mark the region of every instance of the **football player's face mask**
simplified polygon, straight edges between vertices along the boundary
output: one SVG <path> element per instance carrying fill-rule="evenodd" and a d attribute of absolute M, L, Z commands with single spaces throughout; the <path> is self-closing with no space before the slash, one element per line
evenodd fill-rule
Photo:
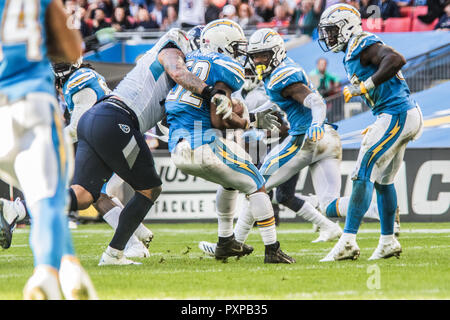
<path fill-rule="evenodd" d="M 257 52 L 249 54 L 249 56 L 250 60 L 254 67 L 256 73 L 258 77 L 258 80 L 262 80 L 262 78 L 267 68 L 271 65 L 273 56 L 274 56 L 274 52 L 272 50 L 269 50 L 265 51 Z"/>
<path fill-rule="evenodd" d="M 319 31 L 319 44 L 322 50 L 326 52 L 332 50 L 338 46 L 339 45 L 340 29 L 337 25 L 320 25 L 320 23 L 318 27 Z"/>

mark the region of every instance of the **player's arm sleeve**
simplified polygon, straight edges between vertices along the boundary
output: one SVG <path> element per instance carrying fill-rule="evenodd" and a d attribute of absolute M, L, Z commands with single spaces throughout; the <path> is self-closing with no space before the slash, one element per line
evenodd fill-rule
<path fill-rule="evenodd" d="M 70 137 L 73 143 L 77 142 L 77 126 L 80 118 L 88 109 L 94 105 L 97 100 L 97 96 L 94 90 L 90 88 L 86 88 L 79 91 L 72 96 L 72 99 L 74 107 L 71 115 L 71 119 L 69 124 L 64 129 L 66 134 Z"/>

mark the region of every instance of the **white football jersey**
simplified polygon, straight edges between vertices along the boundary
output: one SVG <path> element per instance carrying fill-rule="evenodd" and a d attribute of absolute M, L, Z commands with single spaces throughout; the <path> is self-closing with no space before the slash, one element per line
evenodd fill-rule
<path fill-rule="evenodd" d="M 251 112 L 259 107 L 269 100 L 269 98 L 265 91 L 264 84 L 263 82 L 260 82 L 257 87 L 248 92 L 245 97 L 246 98 L 242 97 L 242 88 L 238 91 L 232 94 L 232 97 L 237 98 L 245 102 L 246 105 L 249 112 Z"/>
<path fill-rule="evenodd" d="M 190 51 L 189 41 L 185 33 L 177 27 L 170 30 L 148 51 L 137 61 L 136 65 L 125 77 L 112 92 L 112 94 L 121 98 L 135 113 L 138 119 L 140 127 L 140 131 L 144 133 L 156 125 L 164 116 L 164 101 L 170 90 L 175 84 L 166 73 L 163 67 L 158 60 L 158 55 L 161 49 L 170 42 L 177 46 L 185 55 Z"/>

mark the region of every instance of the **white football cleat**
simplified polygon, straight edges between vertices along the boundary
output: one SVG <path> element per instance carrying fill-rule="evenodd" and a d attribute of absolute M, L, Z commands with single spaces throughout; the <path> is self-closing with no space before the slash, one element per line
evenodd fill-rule
<path fill-rule="evenodd" d="M 354 260 L 358 258 L 360 254 L 360 250 L 355 240 L 346 238 L 343 234 L 336 244 L 326 257 L 320 260 L 320 262 L 336 261 L 349 259 Z"/>
<path fill-rule="evenodd" d="M 35 269 L 32 276 L 28 280 L 23 290 L 24 300 L 61 300 L 62 298 L 61 292 L 58 279 L 58 273 L 56 269 L 52 267 L 44 265 L 38 265 Z"/>
<path fill-rule="evenodd" d="M 141 239 L 140 240 L 147 249 L 148 249 L 151 241 L 153 240 L 154 236 L 152 232 L 148 228 L 149 233 L 148 234 L 145 238 Z"/>
<path fill-rule="evenodd" d="M 394 237 L 392 237 L 391 241 L 383 243 L 382 244 L 381 237 L 379 243 L 377 247 L 370 258 L 367 260 L 371 260 L 386 259 L 394 256 L 398 258 L 400 257 L 400 253 L 402 252 L 402 248 L 398 240 Z"/>
<path fill-rule="evenodd" d="M 339 239 L 342 234 L 342 230 L 339 225 L 339 222 L 335 222 L 337 223 L 332 227 L 328 228 L 321 227 L 319 233 L 319 237 L 315 240 L 312 241 L 312 243 L 324 242 L 331 241 L 338 239 Z"/>
<path fill-rule="evenodd" d="M 80 263 L 78 259 L 72 256 L 64 256 L 61 261 L 61 264 L 59 272 L 59 276 L 61 288 L 64 296 L 66 300 L 98 300 L 98 297 L 93 285 L 89 276 Z"/>
<path fill-rule="evenodd" d="M 109 265 L 141 265 L 141 263 L 130 260 L 125 257 L 124 252 L 120 250 L 114 249 L 108 246 L 108 247 L 102 255 L 98 265 L 100 266 Z"/>
<path fill-rule="evenodd" d="M 129 246 L 127 242 L 127 245 L 124 251 L 124 256 L 127 258 L 145 258 L 150 257 L 150 255 L 149 251 L 145 245 L 141 241 L 137 240 L 136 242 L 133 241 Z"/>
<path fill-rule="evenodd" d="M 199 241 L 199 247 L 201 251 L 210 256 L 215 257 L 215 250 L 217 246 L 217 243 L 213 243 L 205 241 L 201 241 L 200 243 Z"/>

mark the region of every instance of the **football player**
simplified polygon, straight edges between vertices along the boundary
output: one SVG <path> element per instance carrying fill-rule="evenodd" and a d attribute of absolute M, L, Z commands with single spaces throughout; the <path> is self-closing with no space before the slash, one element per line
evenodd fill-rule
<path fill-rule="evenodd" d="M 397 206 L 397 196 L 393 181 L 402 162 L 407 142 L 419 138 L 423 125 L 421 111 L 416 102 L 411 98 L 409 88 L 400 70 L 406 62 L 404 57 L 392 48 L 386 45 L 375 35 L 362 30 L 360 14 L 355 7 L 345 4 L 337 4 L 328 8 L 322 13 L 319 25 L 319 43 L 325 51 L 344 52 L 343 63 L 351 84 L 344 87 L 343 91 L 346 103 L 354 96 L 361 96 L 377 118 L 375 122 L 366 130 L 360 149 L 355 170 L 352 176 L 353 186 L 345 224 L 344 232 L 335 246 L 321 261 L 332 261 L 359 258 L 360 250 L 356 242 L 356 236 L 363 217 L 370 205 L 374 187 L 376 192 L 381 229 L 379 243 L 369 260 L 399 256 L 403 249 L 394 235 L 394 223 Z"/>
<path fill-rule="evenodd" d="M 71 142 L 77 144 L 77 127 L 80 117 L 101 98 L 111 92 L 106 83 L 104 78 L 98 73 L 88 64 L 82 62 L 82 57 L 75 63 L 61 62 L 52 64 L 52 69 L 55 76 L 56 88 L 61 91 L 70 117 L 70 122 L 64 129 Z M 142 224 L 140 224 L 135 233 L 129 240 L 125 249 L 125 256 L 130 258 L 135 257 L 149 257 L 148 246 L 153 237 L 153 233 Z M 123 206 L 116 197 L 113 201 L 106 193 L 106 183 L 102 190 L 102 194 L 94 205 L 99 213 L 112 228 L 116 229 L 119 216 Z M 18 199 L 14 201 L 9 201 L 5 199 L 0 199 L 3 206 L 2 210 L 5 215 L 12 216 L 16 215 L 18 219 L 23 216 L 26 209 L 25 202 Z"/>
<path fill-rule="evenodd" d="M 213 101 L 219 106 L 217 110 L 218 115 L 228 116 L 231 112 L 231 103 L 228 97 L 202 81 L 187 69 L 184 59 L 186 53 L 192 50 L 185 32 L 179 29 L 171 29 L 148 51 L 138 60 L 136 65 L 117 86 L 111 94 L 103 97 L 80 118 L 78 125 L 78 144 L 75 163 L 75 171 L 73 183 L 70 189 L 71 203 L 71 212 L 86 208 L 98 199 L 104 182 L 109 179 L 113 171 L 136 191 L 133 197 L 125 206 L 120 214 L 117 227 L 112 240 L 100 259 L 99 265 L 118 264 L 137 264 L 126 258 L 123 251 L 128 240 L 140 224 L 161 192 L 161 181 L 154 167 L 154 162 L 150 151 L 145 141 L 143 134 L 156 125 L 164 116 L 164 101 L 174 81 L 193 91 L 207 101 Z"/>
<path fill-rule="evenodd" d="M 339 168 L 341 157 L 341 143 L 338 135 L 332 126 L 326 123 L 325 114 L 326 107 L 321 97 L 312 87 L 305 73 L 302 68 L 286 56 L 286 50 L 282 37 L 272 29 L 264 28 L 253 33 L 249 40 L 248 55 L 258 75 L 264 82 L 266 92 L 272 102 L 277 104 L 286 114 L 290 126 L 289 136 L 266 156 L 260 169 L 261 173 L 266 180 L 266 187 L 269 191 L 287 181 L 306 166 L 310 166 L 315 187 L 321 206 L 325 206 L 339 196 L 340 188 L 340 181 Z M 319 226 L 322 233 L 316 241 L 328 241 L 339 237 L 342 232 L 338 225 L 327 219 L 311 204 L 296 196 L 295 187 L 276 194 L 278 202 L 289 208 L 305 219 Z M 248 213 L 243 212 L 238 220 L 237 227 L 242 229 L 243 238 L 247 236 L 252 222 Z"/>
<path fill-rule="evenodd" d="M 54 77 L 52 73 L 49 57 L 56 60 L 76 62 L 81 54 L 81 39 L 79 33 L 67 27 L 67 19 L 62 2 L 58 0 L 41 0 L 37 1 L 0 1 L 2 38 L 1 44 L 0 83 L 0 178 L 21 189 L 27 202 L 32 219 L 30 237 L 30 242 L 34 257 L 35 270 L 24 287 L 24 299 L 61 299 L 61 289 L 66 299 L 97 299 L 96 294 L 89 277 L 76 258 L 65 212 L 66 204 L 66 190 L 71 174 L 68 163 L 71 157 L 71 147 L 63 138 L 62 117 L 55 98 Z M 11 232 L 16 218 L 0 212 L 0 244 L 4 247 L 9 247 L 11 240 Z"/>
<path fill-rule="evenodd" d="M 216 206 L 218 217 L 218 232 L 219 238 L 215 252 L 216 259 L 225 259 L 231 256 L 241 256 L 251 253 L 253 249 L 235 240 L 233 232 L 233 219 L 238 191 L 245 193 L 249 199 L 252 214 L 258 225 L 265 247 L 265 263 L 295 263 L 294 259 L 282 252 L 277 238 L 273 211 L 270 200 L 265 191 L 264 179 L 250 160 L 249 155 L 235 142 L 221 137 L 221 129 L 249 129 L 250 120 L 241 117 L 234 112 L 225 119 L 216 115 L 216 104 L 203 99 L 187 88 L 177 85 L 171 90 L 166 99 L 166 110 L 169 127 L 169 151 L 176 166 L 184 173 L 200 177 L 220 185 L 218 193 L 220 194 Z M 231 20 L 221 19 L 208 23 L 201 32 L 200 49 L 186 56 L 189 69 L 208 84 L 226 93 L 227 97 L 242 87 L 244 80 L 244 68 L 235 60 L 240 56 L 245 55 L 246 39 L 241 27 Z"/>

